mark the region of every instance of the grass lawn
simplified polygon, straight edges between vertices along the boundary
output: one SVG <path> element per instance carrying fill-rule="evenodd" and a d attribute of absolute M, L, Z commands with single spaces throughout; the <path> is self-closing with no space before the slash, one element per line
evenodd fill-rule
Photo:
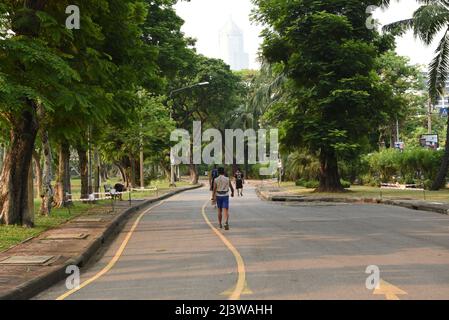
<path fill-rule="evenodd" d="M 314 195 L 333 196 L 337 195 L 343 197 L 356 197 L 377 198 L 381 198 L 381 190 L 382 192 L 382 198 L 387 199 L 406 198 L 420 200 L 424 200 L 424 193 L 421 191 L 381 189 L 376 187 L 364 186 L 353 186 L 345 193 L 339 194 L 323 193 L 315 194 L 313 189 L 308 189 L 301 187 L 297 187 L 294 182 L 285 182 L 280 185 L 283 190 L 293 194 L 304 195 Z M 446 189 L 438 191 L 425 191 L 425 197 L 427 201 L 449 202 L 449 189 Z"/>
<path fill-rule="evenodd" d="M 156 196 L 156 192 L 159 196 L 162 193 L 172 189 L 169 187 L 170 183 L 166 181 L 153 181 L 150 186 L 146 186 L 146 188 L 158 187 L 158 191 L 133 191 L 131 196 L 134 199 L 144 198 Z M 176 187 L 181 187 L 190 186 L 189 182 L 183 181 L 179 181 L 177 182 L 176 183 Z M 124 197 L 128 197 L 127 193 L 126 195 L 125 193 Z"/>
<path fill-rule="evenodd" d="M 41 200 L 36 198 L 35 203 L 35 228 L 25 228 L 17 226 L 0 226 L 0 252 L 5 250 L 31 237 L 34 237 L 47 230 L 58 226 L 81 215 L 88 213 L 90 209 L 94 209 L 98 210 L 99 207 L 104 206 L 106 210 L 110 210 L 110 201 L 101 201 L 93 205 L 78 202 L 70 209 L 70 213 L 66 208 L 52 210 L 51 216 L 47 217 L 38 216 L 38 212 Z M 80 198 L 80 179 L 72 179 L 71 183 L 73 198 L 74 199 Z M 147 191 L 143 192 L 132 192 L 132 199 L 136 199 L 152 197 L 156 195 L 156 191 Z M 153 181 L 150 187 L 157 186 L 159 191 L 159 194 L 170 189 L 169 186 L 169 182 L 163 181 Z M 181 181 L 176 183 L 177 187 L 181 187 L 189 185 L 189 182 Z M 112 179 L 107 182 L 102 183 L 102 185 L 106 184 L 113 185 L 119 181 L 118 179 Z M 124 195 L 124 200 L 127 200 L 128 195 Z"/>
<path fill-rule="evenodd" d="M 70 215 L 68 209 L 64 208 L 53 209 L 50 216 L 46 217 L 36 214 L 35 219 L 35 228 L 26 228 L 18 226 L 0 226 L 0 251 L 5 250 L 31 237 L 33 237 L 51 228 L 57 227 L 61 224 L 88 212 L 93 206 L 88 204 L 78 203 L 70 209 Z M 38 212 L 40 204 L 40 200 L 35 200 L 35 212 Z M 94 206 L 97 207 L 104 205 L 104 203 L 100 202 Z M 109 207 L 105 207 L 105 211 L 109 209 Z"/>

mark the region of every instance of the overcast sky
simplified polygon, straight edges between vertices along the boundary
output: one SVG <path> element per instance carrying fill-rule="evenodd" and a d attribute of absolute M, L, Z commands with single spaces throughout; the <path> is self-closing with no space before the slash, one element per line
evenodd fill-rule
<path fill-rule="evenodd" d="M 187 35 L 197 39 L 197 48 L 199 52 L 207 56 L 221 58 L 220 54 L 218 36 L 220 30 L 231 16 L 237 25 L 243 30 L 245 39 L 245 50 L 250 56 L 250 68 L 257 68 L 258 66 L 256 59 L 259 46 L 262 41 L 259 36 L 261 28 L 250 21 L 249 15 L 251 14 L 252 5 L 250 0 L 191 0 L 191 2 L 181 2 L 176 5 L 176 9 L 179 15 L 186 21 L 183 30 Z M 412 63 L 427 64 L 431 61 L 437 42 L 428 49 L 418 40 L 414 39 L 413 34 L 410 32 L 396 42 L 398 46 L 397 50 L 399 54 L 410 57 Z M 395 0 L 389 9 L 385 11 L 378 10 L 375 14 L 374 17 L 379 19 L 383 24 L 411 17 L 415 9 L 419 7 L 415 0 L 400 0 L 398 4 Z"/>

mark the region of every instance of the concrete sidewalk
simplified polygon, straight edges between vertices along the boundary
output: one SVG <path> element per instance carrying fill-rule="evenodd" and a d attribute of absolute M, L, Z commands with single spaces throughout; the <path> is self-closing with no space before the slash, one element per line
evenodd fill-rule
<path fill-rule="evenodd" d="M 423 211 L 434 212 L 446 215 L 449 215 L 449 203 L 426 201 L 402 199 L 395 200 L 391 199 L 369 198 L 334 196 L 318 196 L 292 195 L 275 188 L 271 188 L 265 189 L 259 186 L 256 190 L 257 195 L 263 200 L 277 202 L 323 202 L 346 203 L 380 204 L 386 205 L 390 205 L 408 208 L 409 209 Z"/>
<path fill-rule="evenodd" d="M 0 253 L 0 300 L 27 299 L 44 290 L 59 281 L 67 277 L 66 268 L 71 265 L 82 266 L 95 254 L 108 238 L 117 234 L 131 215 L 153 203 L 170 197 L 181 192 L 201 187 L 201 185 L 179 188 L 157 197 L 143 200 L 134 200 L 131 204 L 127 201 L 116 202 L 115 210 L 103 210 L 79 217 L 64 224 L 57 228 L 49 230 L 12 248 Z"/>

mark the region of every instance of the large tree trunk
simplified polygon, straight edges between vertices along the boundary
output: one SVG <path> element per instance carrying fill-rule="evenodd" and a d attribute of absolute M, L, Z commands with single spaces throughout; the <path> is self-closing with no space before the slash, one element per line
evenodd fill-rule
<path fill-rule="evenodd" d="M 120 164 L 116 163 L 116 165 L 119 170 L 120 174 L 122 178 L 123 183 L 127 188 L 129 185 L 129 181 L 128 183 L 127 176 L 125 170 Z"/>
<path fill-rule="evenodd" d="M 445 187 L 446 183 L 446 179 L 449 167 L 449 116 L 447 122 L 446 140 L 445 151 L 439 171 L 435 180 L 432 186 L 431 185 L 431 190 L 435 191 Z"/>
<path fill-rule="evenodd" d="M 98 150 L 96 147 L 94 150 L 94 163 L 93 167 L 94 181 L 94 193 L 99 193 L 101 192 L 100 187 L 101 181 L 100 172 L 101 168 L 101 164 L 99 155 Z M 97 197 L 100 197 L 100 195 L 97 195 Z"/>
<path fill-rule="evenodd" d="M 33 157 L 34 169 L 36 184 L 36 188 L 35 188 L 38 195 L 39 196 L 42 189 L 42 175 L 41 158 L 41 154 L 35 151 L 33 151 Z"/>
<path fill-rule="evenodd" d="M 29 102 L 27 108 L 21 112 L 21 116 L 11 121 L 10 138 L 10 147 L 7 152 L 2 173 L 0 180 L 0 224 L 33 226 L 33 222 L 30 218 L 28 196 L 28 191 L 29 187 L 28 183 L 29 171 L 31 167 L 33 149 L 38 129 L 38 125 L 35 112 L 35 105 Z"/>
<path fill-rule="evenodd" d="M 322 150 L 320 156 L 320 183 L 319 187 L 314 191 L 319 192 L 343 192 L 345 191 L 341 184 L 338 168 L 338 164 L 336 156 L 334 150 Z"/>
<path fill-rule="evenodd" d="M 101 177 L 102 181 L 106 181 L 109 180 L 108 173 L 108 166 L 104 164 L 102 164 L 101 167 Z"/>
<path fill-rule="evenodd" d="M 193 163 L 193 152 L 190 152 L 190 164 L 187 166 L 189 167 L 190 181 L 191 184 L 194 185 L 198 184 L 199 178 L 198 167 L 197 165 Z M 193 146 L 192 147 L 193 149 Z M 178 167 L 179 169 L 179 166 Z"/>
<path fill-rule="evenodd" d="M 60 143 L 58 153 L 59 153 L 59 157 L 58 172 L 56 184 L 55 202 L 57 207 L 66 207 L 72 203 L 68 201 L 67 194 L 71 194 L 70 175 L 70 145 L 65 141 Z"/>
<path fill-rule="evenodd" d="M 43 173 L 42 176 L 42 189 L 39 191 L 41 199 L 41 205 L 39 211 L 40 215 L 48 216 L 51 212 L 53 202 L 54 192 L 52 185 L 53 174 L 52 171 L 52 154 L 47 130 L 41 133 L 42 146 L 44 159 Z"/>
<path fill-rule="evenodd" d="M 0 175 L 3 168 L 4 157 L 6 152 L 6 149 L 3 144 L 1 144 L 0 149 Z"/>
<path fill-rule="evenodd" d="M 130 164 L 128 176 L 129 181 L 130 185 L 131 188 L 135 188 L 137 186 L 136 173 L 136 161 L 131 157 L 129 158 Z"/>
<path fill-rule="evenodd" d="M 162 169 L 165 175 L 167 181 L 170 181 L 170 177 L 171 173 L 170 171 L 170 167 L 165 164 L 164 162 L 160 162 L 160 166 Z"/>
<path fill-rule="evenodd" d="M 191 182 L 189 182 L 193 185 L 199 184 L 198 183 L 199 179 L 198 168 L 196 164 L 189 164 L 189 169 Z"/>
<path fill-rule="evenodd" d="M 138 188 L 141 186 L 140 175 L 140 163 L 139 159 L 135 159 L 133 163 L 134 163 L 134 175 L 135 187 Z"/>
<path fill-rule="evenodd" d="M 30 165 L 27 182 L 28 194 L 27 205 L 28 209 L 25 212 L 24 221 L 28 221 L 28 226 L 34 226 L 35 209 L 34 206 L 34 195 L 33 174 L 33 165 L 31 161 Z"/>
<path fill-rule="evenodd" d="M 88 199 L 89 193 L 89 187 L 88 178 L 89 180 L 88 171 L 88 161 L 87 148 L 83 147 L 82 145 L 78 145 L 77 147 L 77 151 L 79 159 L 79 167 L 81 183 L 81 199 Z"/>

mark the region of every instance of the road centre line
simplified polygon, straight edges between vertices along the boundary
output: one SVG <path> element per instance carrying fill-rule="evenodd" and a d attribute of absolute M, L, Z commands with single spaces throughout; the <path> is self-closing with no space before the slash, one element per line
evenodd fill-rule
<path fill-rule="evenodd" d="M 229 300 L 239 300 L 245 288 L 246 280 L 246 272 L 245 265 L 243 259 L 238 251 L 230 241 L 216 228 L 212 224 L 207 216 L 205 211 L 208 204 L 209 200 L 202 206 L 202 214 L 204 219 L 208 225 L 213 231 L 222 241 L 225 245 L 231 252 L 234 255 L 237 265 L 238 276 L 237 283 L 234 290 L 230 295 Z"/>

